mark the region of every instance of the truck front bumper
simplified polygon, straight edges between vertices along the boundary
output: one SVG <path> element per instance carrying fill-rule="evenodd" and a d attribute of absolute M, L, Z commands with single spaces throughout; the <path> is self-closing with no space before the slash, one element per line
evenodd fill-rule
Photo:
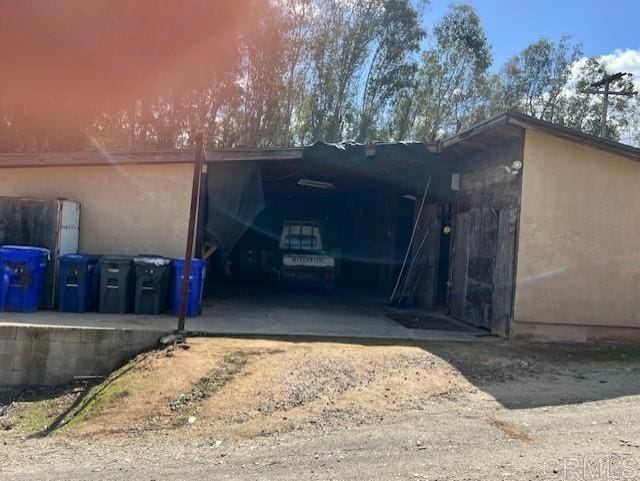
<path fill-rule="evenodd" d="M 313 285 L 324 286 L 334 281 L 334 270 L 331 268 L 321 268 L 323 269 L 300 267 L 284 267 L 281 271 L 281 281 L 287 284 L 292 285 L 296 284 L 303 285 Z"/>

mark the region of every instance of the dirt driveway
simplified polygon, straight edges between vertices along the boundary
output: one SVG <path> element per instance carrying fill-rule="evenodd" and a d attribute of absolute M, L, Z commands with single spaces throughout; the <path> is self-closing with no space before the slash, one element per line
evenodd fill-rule
<path fill-rule="evenodd" d="M 405 345 L 288 342 L 222 339 L 190 339 L 188 344 L 140 356 L 100 385 L 86 391 L 70 388 L 61 392 L 6 394 L 0 405 L 14 401 L 0 421 L 0 480 L 70 480 L 93 479 L 139 480 L 226 479 L 369 479 L 373 480 L 498 479 L 640 479 L 640 350 L 634 348 L 543 345 L 434 343 Z"/>

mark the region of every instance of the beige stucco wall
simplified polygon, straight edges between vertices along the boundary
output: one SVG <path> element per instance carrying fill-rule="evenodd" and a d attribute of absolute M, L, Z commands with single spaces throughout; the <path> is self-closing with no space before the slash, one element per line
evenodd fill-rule
<path fill-rule="evenodd" d="M 169 164 L 165 165 L 145 165 L 0 169 L 0 196 L 24 196 L 42 198 L 56 198 L 61 197 L 79 201 L 81 205 L 80 250 L 85 253 L 100 254 L 128 254 L 151 253 L 174 257 L 184 256 L 193 169 L 192 165 Z"/>
<path fill-rule="evenodd" d="M 547 332 L 570 338 L 587 339 L 592 332 L 597 337 L 607 337 L 607 330 L 582 329 L 578 326 L 596 326 L 640 328 L 640 163 L 626 158 L 528 129 L 525 140 L 522 197 L 514 324 L 511 332 L 545 333 L 544 324 L 554 324 Z M 518 323 L 534 323 L 542 325 L 535 328 Z M 563 330 L 558 330 L 559 325 L 568 326 Z"/>

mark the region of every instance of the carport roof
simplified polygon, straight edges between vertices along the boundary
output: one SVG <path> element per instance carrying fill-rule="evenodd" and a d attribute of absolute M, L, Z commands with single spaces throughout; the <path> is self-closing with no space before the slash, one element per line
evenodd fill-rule
<path fill-rule="evenodd" d="M 182 150 L 147 151 L 115 151 L 111 152 L 93 151 L 63 152 L 33 152 L 0 154 L 0 168 L 40 167 L 61 166 L 83 166 L 137 164 L 170 164 L 193 163 L 194 159 L 193 149 L 184 149 Z M 241 149 L 213 150 L 207 151 L 207 161 L 237 161 L 260 160 L 301 160 L 304 148 L 294 148 Z"/>
<path fill-rule="evenodd" d="M 482 150 L 484 146 L 497 142 L 512 140 L 520 136 L 523 129 L 543 131 L 552 135 L 640 161 L 640 149 L 547 122 L 513 111 L 507 111 L 455 135 L 437 142 L 428 142 L 423 144 L 433 153 L 454 153 L 458 150 Z M 192 149 L 178 150 L 150 151 L 115 151 L 111 152 L 93 151 L 67 152 L 25 152 L 0 154 L 0 168 L 15 168 L 61 166 L 83 166 L 136 164 L 163 164 L 192 163 L 194 158 Z M 247 161 L 251 160 L 272 161 L 291 161 L 302 160 L 305 147 L 289 147 L 283 148 L 233 149 L 207 150 L 207 162 L 225 161 Z M 364 146 L 367 156 L 375 156 L 377 147 L 385 144 L 369 144 Z"/>

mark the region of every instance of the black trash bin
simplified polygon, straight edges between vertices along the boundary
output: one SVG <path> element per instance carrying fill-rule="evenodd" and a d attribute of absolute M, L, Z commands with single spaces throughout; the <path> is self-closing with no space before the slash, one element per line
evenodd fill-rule
<path fill-rule="evenodd" d="M 115 313 L 122 314 L 130 311 L 131 297 L 131 292 L 133 285 L 132 276 L 133 272 L 132 265 L 132 258 L 124 256 L 102 256 L 99 261 L 100 267 L 100 284 L 99 311 L 102 313 Z"/>
<path fill-rule="evenodd" d="M 135 276 L 135 291 L 134 314 L 153 314 L 155 315 L 163 313 L 167 308 L 171 266 L 170 260 L 160 256 L 142 255 L 134 258 Z"/>

